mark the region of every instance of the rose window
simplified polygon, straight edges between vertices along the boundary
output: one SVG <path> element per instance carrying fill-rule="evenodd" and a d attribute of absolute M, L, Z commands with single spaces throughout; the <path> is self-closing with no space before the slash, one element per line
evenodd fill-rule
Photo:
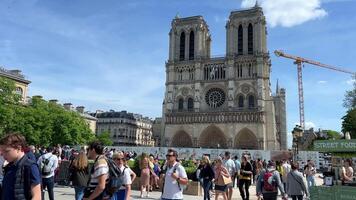
<path fill-rule="evenodd" d="M 219 88 L 213 88 L 209 89 L 205 96 L 205 100 L 208 105 L 213 108 L 216 108 L 222 106 L 225 101 L 225 94 L 223 90 Z"/>

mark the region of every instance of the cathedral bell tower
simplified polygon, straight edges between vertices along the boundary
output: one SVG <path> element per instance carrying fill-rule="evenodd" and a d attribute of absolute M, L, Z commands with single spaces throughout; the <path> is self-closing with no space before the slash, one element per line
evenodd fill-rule
<path fill-rule="evenodd" d="M 192 16 L 194 17 L 182 18 L 176 17 L 172 22 L 172 27 L 169 34 L 170 38 L 169 49 L 169 61 L 180 61 L 210 58 L 210 48 L 211 38 L 208 27 L 205 21 L 202 16 Z"/>

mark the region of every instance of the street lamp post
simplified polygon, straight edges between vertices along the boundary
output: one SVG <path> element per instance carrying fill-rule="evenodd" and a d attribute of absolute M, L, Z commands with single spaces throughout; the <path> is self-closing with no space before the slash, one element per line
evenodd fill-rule
<path fill-rule="evenodd" d="M 296 161 L 298 158 L 299 149 L 299 145 L 300 141 L 303 136 L 303 129 L 300 125 L 296 125 L 293 130 L 292 132 L 293 138 L 293 143 L 294 149 L 293 147 L 294 153 L 294 157 L 293 155 L 294 159 L 292 160 Z"/>

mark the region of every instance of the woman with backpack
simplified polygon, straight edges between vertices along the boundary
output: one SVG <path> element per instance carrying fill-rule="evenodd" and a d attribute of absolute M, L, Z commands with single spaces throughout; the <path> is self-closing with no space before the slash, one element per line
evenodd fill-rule
<path fill-rule="evenodd" d="M 291 168 L 292 169 L 287 175 L 287 182 L 286 191 L 289 196 L 292 197 L 292 200 L 302 200 L 304 193 L 307 197 L 309 196 L 308 191 L 303 179 L 303 175 L 302 173 L 298 171 L 299 167 L 299 165 L 296 161 L 295 163 L 292 163 Z"/>
<path fill-rule="evenodd" d="M 122 181 L 123 179 L 122 185 L 119 189 L 118 192 L 115 193 L 111 199 L 112 200 L 129 200 L 131 195 L 131 186 L 132 182 L 131 177 L 131 171 L 126 165 L 126 161 L 123 152 L 117 152 L 119 153 L 114 153 L 112 158 L 115 162 L 119 168 L 122 173 Z"/>
<path fill-rule="evenodd" d="M 88 183 L 89 178 L 89 174 L 88 161 L 86 154 L 84 152 L 80 152 L 78 156 L 72 162 L 70 166 L 70 172 L 71 176 L 70 177 L 70 181 L 72 181 L 72 185 L 74 186 L 75 192 L 75 200 L 82 200 L 84 195 L 84 191 Z"/>
<path fill-rule="evenodd" d="M 263 169 L 260 174 L 256 183 L 256 193 L 258 197 L 262 195 L 264 200 L 277 200 L 278 191 L 278 187 L 282 195 L 282 199 L 287 199 L 283 185 L 281 181 L 280 175 L 278 171 L 276 169 L 276 164 L 272 161 L 268 163 L 267 168 L 268 169 Z"/>

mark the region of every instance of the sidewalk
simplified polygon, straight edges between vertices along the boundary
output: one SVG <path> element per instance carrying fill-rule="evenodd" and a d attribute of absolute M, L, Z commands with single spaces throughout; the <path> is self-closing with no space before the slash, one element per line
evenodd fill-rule
<path fill-rule="evenodd" d="M 74 199 L 74 189 L 70 187 L 58 186 L 54 188 L 55 194 L 55 199 L 58 200 L 70 200 Z M 162 192 L 150 192 L 150 196 L 147 198 L 140 198 L 140 191 L 134 190 L 133 192 L 132 190 L 131 200 L 156 200 L 160 199 L 161 193 Z M 256 193 L 255 185 L 251 185 L 249 189 L 250 195 L 250 200 L 257 200 Z M 198 200 L 203 199 L 203 196 L 198 196 L 184 195 L 184 200 Z M 234 188 L 233 196 L 232 200 L 243 200 L 240 196 L 239 190 L 236 188 Z M 315 176 L 316 181 L 316 185 L 322 185 L 323 180 L 319 177 L 320 173 Z M 48 198 L 46 195 L 46 199 L 49 199 Z M 216 197 L 213 197 L 212 200 Z M 277 198 L 280 199 L 282 198 Z"/>
<path fill-rule="evenodd" d="M 59 186 L 54 188 L 54 192 L 55 190 L 55 199 L 58 200 L 70 200 L 74 199 L 74 189 L 69 187 L 65 187 Z M 134 200 L 156 200 L 160 199 L 161 193 L 162 192 L 150 192 L 150 196 L 148 198 L 144 197 L 145 198 L 140 198 L 140 191 L 135 190 L 133 191 L 132 192 L 131 199 Z M 257 199 L 255 194 L 256 194 L 254 185 L 253 185 L 249 188 L 250 194 L 250 200 L 255 200 Z M 234 188 L 233 196 L 232 200 L 242 200 L 242 199 L 239 192 L 237 188 Z M 184 195 L 184 200 L 194 200 L 203 199 L 203 196 L 198 196 Z M 215 198 L 213 196 L 212 200 Z M 46 195 L 46 199 L 48 199 L 47 197 Z"/>

